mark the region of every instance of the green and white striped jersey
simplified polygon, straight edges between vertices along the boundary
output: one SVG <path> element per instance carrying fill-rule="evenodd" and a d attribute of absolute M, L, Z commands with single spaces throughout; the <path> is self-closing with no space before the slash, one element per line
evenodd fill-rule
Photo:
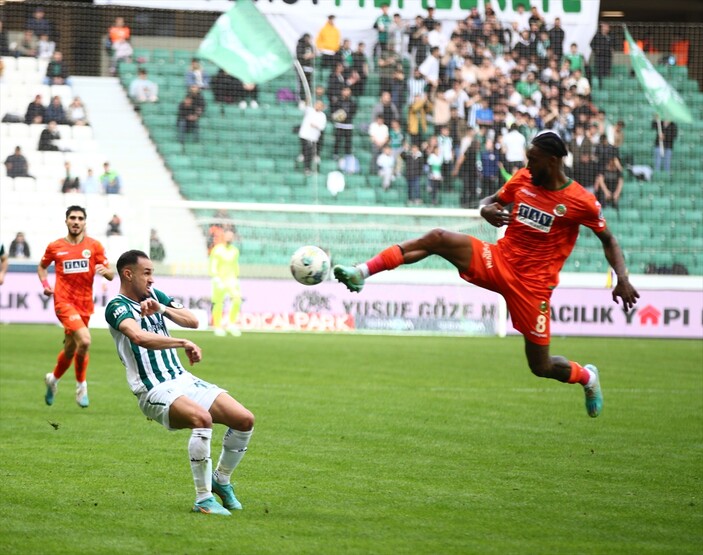
<path fill-rule="evenodd" d="M 175 348 L 159 350 L 154 350 L 141 347 L 131 342 L 129 338 L 119 331 L 119 326 L 122 321 L 129 318 L 134 319 L 143 330 L 170 337 L 163 316 L 157 313 L 147 317 L 142 317 L 140 311 L 140 303 L 132 300 L 120 294 L 108 303 L 105 310 L 105 317 L 117 348 L 118 354 L 126 369 L 127 379 L 132 392 L 136 394 L 150 390 L 158 384 L 175 378 L 186 371 L 180 361 Z M 171 303 L 172 299 L 159 290 L 153 289 L 152 297 L 165 305 Z"/>

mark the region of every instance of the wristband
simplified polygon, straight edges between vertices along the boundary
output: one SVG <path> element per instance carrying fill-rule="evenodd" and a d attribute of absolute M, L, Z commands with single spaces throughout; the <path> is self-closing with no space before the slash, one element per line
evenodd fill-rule
<path fill-rule="evenodd" d="M 159 303 L 159 308 L 156 312 L 162 315 L 164 314 L 167 308 L 164 304 Z"/>
<path fill-rule="evenodd" d="M 483 212 L 486 207 L 487 209 L 487 205 L 481 205 L 479 209 L 479 214 L 482 218 L 483 216 Z"/>
<path fill-rule="evenodd" d="M 50 284 L 47 279 L 42 279 L 41 282 L 42 286 L 46 289 L 50 289 L 51 288 Z"/>

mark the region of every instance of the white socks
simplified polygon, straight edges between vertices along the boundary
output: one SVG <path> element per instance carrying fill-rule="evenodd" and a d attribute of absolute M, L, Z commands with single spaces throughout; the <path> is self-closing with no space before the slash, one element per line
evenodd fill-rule
<path fill-rule="evenodd" d="M 212 462 L 210 457 L 211 451 L 211 445 L 212 429 L 208 428 L 196 428 L 192 430 L 188 446 L 189 458 L 196 491 L 196 502 L 199 502 L 212 496 L 211 490 L 212 470 Z"/>
<path fill-rule="evenodd" d="M 215 480 L 220 484 L 229 484 L 232 473 L 243 457 L 247 450 L 247 446 L 253 433 L 253 429 L 248 431 L 240 431 L 229 428 L 225 434 L 223 440 L 223 447 L 214 476 Z"/>
<path fill-rule="evenodd" d="M 368 265 L 365 263 L 361 263 L 356 266 L 361 272 L 362 275 L 364 279 L 368 278 L 370 275 L 369 268 L 368 270 Z"/>

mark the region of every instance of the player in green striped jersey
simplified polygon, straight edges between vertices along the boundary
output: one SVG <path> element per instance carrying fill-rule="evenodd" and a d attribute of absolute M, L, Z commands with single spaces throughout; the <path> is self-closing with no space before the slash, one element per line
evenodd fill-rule
<path fill-rule="evenodd" d="M 138 399 L 139 407 L 147 417 L 160 423 L 169 430 L 192 429 L 188 449 L 196 493 L 196 500 L 192 511 L 207 514 L 231 515 L 228 509 L 242 509 L 230 482 L 231 474 L 243 457 L 253 431 L 254 415 L 220 387 L 197 378 L 183 367 L 177 353 L 177 348 L 183 348 L 191 365 L 200 362 L 202 358 L 201 348 L 187 339 L 171 337 L 165 324 L 165 317 L 183 327 L 197 328 L 198 322 L 194 314 L 154 287 L 154 270 L 152 262 L 144 252 L 132 249 L 122 254 L 116 264 L 121 283 L 119 295 L 108 303 L 105 313 L 120 358 L 125 367 L 130 388 Z M 229 427 L 223 438 L 223 448 L 214 473 L 210 456 L 213 423 L 223 424 Z M 212 496 L 213 491 L 222 499 L 222 507 Z"/>

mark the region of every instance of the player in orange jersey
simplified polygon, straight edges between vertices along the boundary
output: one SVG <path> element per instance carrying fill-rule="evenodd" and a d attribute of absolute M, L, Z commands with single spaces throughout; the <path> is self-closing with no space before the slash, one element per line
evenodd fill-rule
<path fill-rule="evenodd" d="M 508 226 L 504 237 L 493 245 L 468 235 L 436 229 L 420 237 L 389 247 L 365 263 L 355 266 L 335 266 L 334 276 L 351 291 L 361 291 L 365 278 L 384 270 L 390 270 L 402 264 L 412 264 L 431 255 L 441 256 L 455 266 L 464 280 L 499 293 L 505 298 L 514 326 L 525 337 L 525 351 L 529 367 L 535 375 L 569 383 L 579 383 L 584 386 L 587 413 L 592 417 L 601 415 L 603 400 L 597 367 L 590 365 L 583 366 L 564 357 L 550 355 L 550 297 L 558 282 L 559 272 L 575 244 L 581 224 L 590 228 L 601 241 L 606 258 L 619 279 L 611 295 L 614 301 L 622 300 L 625 310 L 631 310 L 640 295 L 630 283 L 621 248 L 607 226 L 600 205 L 594 196 L 564 174 L 563 157 L 568 154 L 563 140 L 554 131 L 543 131 L 534 138 L 527 154 L 528 166 L 518 171 L 495 195 L 484 198 L 480 203 L 480 215 L 495 227 Z M 514 205 L 510 213 L 503 208 L 510 204 Z"/>
<path fill-rule="evenodd" d="M 54 371 L 45 375 L 46 389 L 45 400 L 48 406 L 53 404 L 59 380 L 73 362 L 76 376 L 76 401 L 80 407 L 85 408 L 89 405 L 86 377 L 91 339 L 88 324 L 94 310 L 93 299 L 93 281 L 96 273 L 109 280 L 113 279 L 114 271 L 110 268 L 102 244 L 98 241 L 86 235 L 86 212 L 83 207 L 72 205 L 66 211 L 66 223 L 68 235 L 49 244 L 37 268 L 38 275 L 47 296 L 54 295 L 55 313 L 65 329 L 64 345 L 58 356 Z M 53 288 L 48 281 L 48 267 L 55 262 L 56 281 Z"/>

